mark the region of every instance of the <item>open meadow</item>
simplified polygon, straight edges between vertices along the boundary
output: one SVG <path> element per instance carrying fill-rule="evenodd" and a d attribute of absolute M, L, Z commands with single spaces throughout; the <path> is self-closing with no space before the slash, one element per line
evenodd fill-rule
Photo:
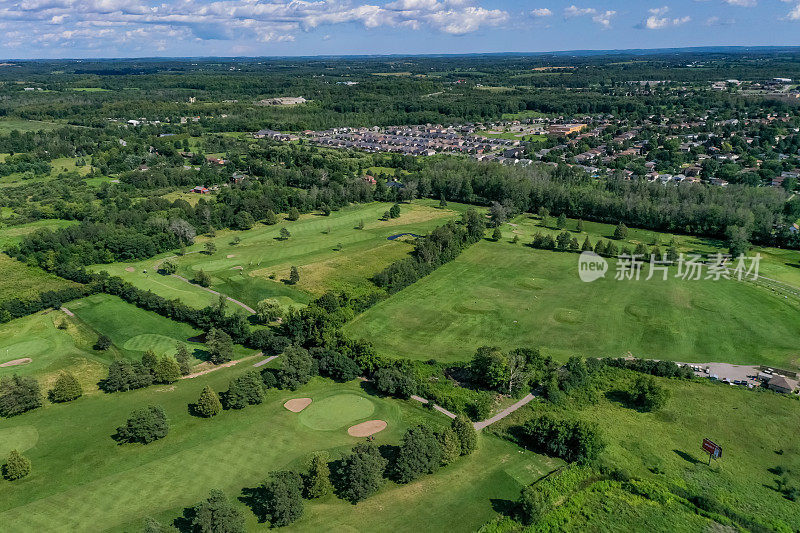
<path fill-rule="evenodd" d="M 18 298 L 26 299 L 37 297 L 41 292 L 57 290 L 77 286 L 76 283 L 58 277 L 36 267 L 30 267 L 4 254 L 0 254 L 0 301 Z"/>
<path fill-rule="evenodd" d="M 54 219 L 45 219 L 23 224 L 4 226 L 0 226 L 0 250 L 7 248 L 10 245 L 18 243 L 26 236 L 38 230 L 43 229 L 54 230 L 79 223 L 77 221 Z"/>
<path fill-rule="evenodd" d="M 786 481 L 793 486 L 799 481 L 800 458 L 795 421 L 800 414 L 800 403 L 794 398 L 764 390 L 751 390 L 719 383 L 656 378 L 659 385 L 666 387 L 671 393 L 666 407 L 656 412 L 641 412 L 626 405 L 624 399 L 637 373 L 613 370 L 600 376 L 599 391 L 591 402 L 571 404 L 561 409 L 543 402 L 530 404 L 491 428 L 492 433 L 501 434 L 537 414 L 549 412 L 597 424 L 606 446 L 597 462 L 616 468 L 622 480 L 628 477 L 656 483 L 682 498 L 704 497 L 707 506 L 728 511 L 717 511 L 747 529 L 749 518 L 768 525 L 768 530 L 793 531 L 800 527 L 800 512 L 796 504 L 778 492 L 781 472 L 788 473 Z M 604 490 L 601 484 L 585 483 L 572 492 L 566 490 L 549 518 L 558 518 L 561 531 L 583 531 L 593 528 L 593 524 L 604 523 L 608 531 L 641 530 L 698 531 L 698 514 L 667 498 L 633 496 L 630 492 Z M 708 465 L 708 455 L 701 450 L 701 441 L 707 437 L 723 448 L 722 457 Z"/>
<path fill-rule="evenodd" d="M 385 355 L 423 360 L 462 361 L 470 359 L 476 348 L 483 345 L 496 345 L 506 349 L 522 346 L 538 346 L 561 361 L 572 355 L 591 357 L 633 355 L 639 357 L 692 362 L 707 361 L 775 365 L 796 368 L 800 354 L 795 341 L 800 335 L 800 302 L 747 282 L 728 280 L 676 280 L 674 266 L 666 282 L 657 276 L 647 281 L 647 266 L 640 280 L 615 281 L 615 263 L 611 260 L 607 276 L 592 283 L 583 283 L 578 276 L 578 254 L 534 249 L 524 244 L 531 241 L 533 228 L 516 221 L 516 227 L 507 225 L 499 243 L 485 240 L 465 251 L 459 258 L 360 315 L 345 328 L 350 335 L 370 340 Z M 794 269 L 775 262 L 772 270 L 790 280 Z M 629 240 L 649 237 L 630 231 Z M 521 241 L 514 245 L 509 239 L 521 232 Z M 680 247 L 688 247 L 692 242 L 686 237 Z M 580 243 L 586 235 L 577 235 Z"/>
<path fill-rule="evenodd" d="M 174 277 L 159 274 L 156 267 L 168 258 L 178 266 L 177 274 L 191 280 L 199 269 L 211 276 L 211 288 L 243 302 L 252 307 L 265 298 L 275 298 L 284 305 L 301 306 L 328 290 L 359 288 L 367 285 L 370 277 L 412 250 L 412 245 L 404 238 L 388 240 L 390 236 L 407 233 L 424 234 L 458 214 L 455 210 L 434 208 L 432 202 L 418 202 L 402 205 L 400 218 L 379 220 L 392 204 L 376 203 L 349 206 L 328 216 L 308 214 L 293 222 L 284 220 L 273 226 L 260 224 L 247 231 L 218 231 L 214 237 L 201 237 L 181 258 L 168 253 L 147 261 L 92 266 L 93 271 L 105 270 L 130 282 L 141 289 L 150 290 L 166 298 L 177 298 L 194 307 L 203 307 L 216 298 L 205 290 Z M 295 286 L 286 284 L 291 266 L 299 268 L 300 280 Z M 214 242 L 217 251 L 210 255 L 203 252 L 206 242 Z M 285 240 L 280 239 L 280 228 L 286 228 L 292 236 Z M 364 229 L 356 229 L 363 220 Z"/>

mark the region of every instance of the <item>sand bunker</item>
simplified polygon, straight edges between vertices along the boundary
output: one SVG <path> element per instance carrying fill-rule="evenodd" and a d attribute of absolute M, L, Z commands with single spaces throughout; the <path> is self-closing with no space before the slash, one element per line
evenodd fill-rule
<path fill-rule="evenodd" d="M 126 267 L 125 270 L 127 272 L 135 272 L 135 268 L 133 267 Z"/>
<path fill-rule="evenodd" d="M 21 365 L 28 364 L 32 362 L 32 358 L 23 358 L 19 359 L 13 360 L 0 364 L 0 367 L 8 367 Z"/>
<path fill-rule="evenodd" d="M 235 266 L 233 267 L 232 268 L 232 269 L 237 270 L 243 270 L 243 267 L 241 266 Z"/>
<path fill-rule="evenodd" d="M 235 256 L 235 254 L 229 254 L 228 253 L 227 258 L 234 258 Z"/>
<path fill-rule="evenodd" d="M 348 434 L 354 437 L 367 437 L 377 433 L 383 430 L 387 427 L 387 423 L 382 420 L 371 420 L 350 427 L 348 430 Z"/>
<path fill-rule="evenodd" d="M 312 398 L 298 398 L 289 400 L 284 404 L 284 407 L 291 412 L 298 413 L 302 411 L 312 403 Z"/>

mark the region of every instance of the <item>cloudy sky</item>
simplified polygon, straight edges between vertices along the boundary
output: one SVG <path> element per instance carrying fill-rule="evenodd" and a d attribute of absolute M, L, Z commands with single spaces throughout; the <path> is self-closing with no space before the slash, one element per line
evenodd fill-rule
<path fill-rule="evenodd" d="M 722 45 L 800 45 L 800 0 L 667 0 L 651 2 L 639 0 L 457 0 L 188 0 L 0 0 L 0 58 L 189 56 L 212 55 L 225 56 L 420 53 L 523 52 L 584 49 L 606 49 Z"/>

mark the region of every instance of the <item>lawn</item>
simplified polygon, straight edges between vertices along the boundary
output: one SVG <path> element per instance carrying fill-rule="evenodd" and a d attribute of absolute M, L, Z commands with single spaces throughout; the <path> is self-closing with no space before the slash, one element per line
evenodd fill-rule
<path fill-rule="evenodd" d="M 796 367 L 798 354 L 796 340 L 800 337 L 799 300 L 782 298 L 753 284 L 729 280 L 687 281 L 673 278 L 632 281 L 616 281 L 613 261 L 606 277 L 589 284 L 578 279 L 578 254 L 536 250 L 522 244 L 512 244 L 505 238 L 500 242 L 483 241 L 466 250 L 459 258 L 358 316 L 344 328 L 349 335 L 369 339 L 380 353 L 395 357 L 449 361 L 468 360 L 480 345 L 496 345 L 507 349 L 522 346 L 537 346 L 561 361 L 572 355 L 620 357 L 629 353 L 639 357 L 694 362 L 711 361 Z"/>
<path fill-rule="evenodd" d="M 98 294 L 68 303 L 68 308 L 79 319 L 99 334 L 103 334 L 109 337 L 114 345 L 124 357 L 131 359 L 139 359 L 146 350 L 151 349 L 158 355 L 174 354 L 178 342 L 185 343 L 194 353 L 198 362 L 206 357 L 202 344 L 194 340 L 203 333 L 184 323 L 173 321 L 153 312 L 144 310 L 127 303 L 115 296 L 104 294 Z M 236 358 L 252 355 L 252 351 L 236 345 L 234 352 Z"/>
<path fill-rule="evenodd" d="M 0 294 L 0 301 L 17 298 L 28 299 L 37 297 L 42 292 L 77 286 L 77 284 L 46 272 L 36 267 L 31 267 L 24 264 L 3 254 L 0 254 Z"/>
<path fill-rule="evenodd" d="M 67 172 L 76 172 L 82 176 L 86 176 L 91 170 L 91 157 L 83 157 L 86 164 L 82 166 L 75 166 L 79 158 L 73 157 L 64 157 L 50 160 L 51 170 L 48 175 L 39 175 L 25 179 L 24 174 L 16 173 L 7 175 L 0 178 L 0 187 L 17 185 L 21 183 L 27 183 L 25 184 L 44 182 L 56 178 L 61 174 Z"/>
<path fill-rule="evenodd" d="M 63 125 L 50 122 L 46 122 L 33 120 L 7 118 L 0 120 L 0 135 L 5 135 L 16 129 L 21 132 L 41 131 L 42 130 L 49 131 Z"/>
<path fill-rule="evenodd" d="M 97 391 L 97 381 L 105 376 L 107 364 L 120 354 L 116 347 L 101 353 L 91 348 L 99 335 L 81 320 L 67 316 L 62 311 L 49 310 L 13 320 L 0 326 L 0 364 L 14 360 L 26 358 L 32 359 L 28 364 L 5 367 L 0 367 L 0 378 L 15 374 L 35 376 L 47 389 L 62 370 L 69 370 L 78 378 L 86 392 Z"/>
<path fill-rule="evenodd" d="M 201 237 L 188 251 L 202 251 L 207 241 L 213 241 L 217 250 L 213 254 L 191 253 L 170 259 L 177 264 L 179 275 L 191 280 L 197 270 L 203 270 L 211 275 L 213 289 L 240 300 L 253 307 L 263 298 L 276 298 L 285 305 L 301 306 L 327 290 L 366 286 L 368 278 L 412 250 L 412 244 L 402 239 L 390 241 L 386 238 L 399 233 L 423 234 L 457 215 L 458 205 L 445 209 L 434 208 L 432 202 L 416 202 L 401 206 L 401 217 L 385 221 L 378 220 L 391 204 L 377 203 L 351 206 L 327 216 L 308 214 L 293 222 L 283 221 L 273 226 L 259 225 L 248 231 L 219 231 L 214 238 Z M 155 267 L 172 254 L 165 254 L 155 259 L 136 263 L 119 263 L 92 267 L 94 271 L 106 270 L 111 274 L 120 276 L 140 288 L 150 290 L 167 298 L 179 298 L 189 305 L 200 307 L 208 305 L 211 295 L 200 288 L 186 283 L 176 278 L 157 274 Z M 291 266 L 298 266 L 301 281 L 295 286 L 286 284 Z M 279 239 L 279 230 L 284 227 L 290 231 L 291 237 L 285 241 Z M 364 230 L 355 229 L 362 219 Z M 241 241 L 234 245 L 236 237 Z"/>
<path fill-rule="evenodd" d="M 272 470 L 301 467 L 314 451 L 326 450 L 335 458 L 363 439 L 348 436 L 345 426 L 327 430 L 313 429 L 302 423 L 299 415 L 282 408 L 287 399 L 307 396 L 318 402 L 343 394 L 355 396 L 373 404 L 372 418 L 388 421 L 388 428 L 375 436 L 376 444 L 397 443 L 407 426 L 425 421 L 435 425 L 447 422 L 445 417 L 408 403 L 368 396 L 356 381 L 341 385 L 319 378 L 295 392 L 271 390 L 263 404 L 221 414 L 212 420 L 189 417 L 186 406 L 197 398 L 205 384 L 224 391 L 230 378 L 251 367 L 226 369 L 166 387 L 155 386 L 134 392 L 86 397 L 65 405 L 52 405 L 0 423 L 0 449 L 19 446 L 33 462 L 33 475 L 19 483 L 0 482 L 0 522 L 17 531 L 86 530 L 101 528 L 114 531 L 141 531 L 143 517 L 153 516 L 167 523 L 180 514 L 181 510 L 205 497 L 211 488 L 223 489 L 233 501 L 244 487 L 255 487 Z M 378 530 L 386 524 L 418 524 L 421 529 L 434 525 L 472 529 L 493 515 L 490 499 L 496 495 L 509 497 L 558 463 L 499 441 L 496 437 L 485 437 L 476 455 L 459 461 L 435 475 L 401 488 L 390 484 L 371 499 L 356 506 L 331 498 L 310 504 L 305 518 L 294 525 L 301 530 L 345 529 Z M 154 403 L 164 406 L 170 421 L 170 435 L 150 445 L 117 446 L 110 436 L 133 408 Z M 241 503 L 250 531 L 256 528 L 255 516 Z M 386 505 L 400 501 L 408 505 Z M 408 512 L 415 505 L 413 519 Z"/>
<path fill-rule="evenodd" d="M 45 219 L 19 225 L 5 226 L 0 225 L 0 249 L 4 249 L 12 244 L 19 243 L 23 237 L 40 229 L 45 229 L 54 230 L 79 223 L 76 221 L 53 219 Z"/>
<path fill-rule="evenodd" d="M 679 494 L 704 496 L 734 510 L 740 516 L 753 517 L 777 530 L 775 521 L 782 520 L 792 532 L 800 528 L 800 514 L 797 504 L 786 499 L 775 490 L 777 478 L 774 469 L 779 466 L 788 471 L 789 485 L 800 485 L 800 451 L 797 440 L 796 421 L 800 413 L 800 403 L 794 398 L 767 391 L 750 390 L 702 380 L 693 382 L 657 378 L 657 382 L 671 390 L 671 398 L 664 410 L 645 414 L 616 401 L 615 389 L 627 390 L 636 374 L 622 370 L 603 377 L 602 388 L 612 393 L 598 395 L 597 401 L 584 406 L 569 405 L 559 415 L 574 416 L 597 424 L 607 445 L 599 459 L 601 463 L 620 469 L 628 476 L 653 481 Z M 584 531 L 601 522 L 607 531 L 639 529 L 637 524 L 662 522 L 655 530 L 698 530 L 685 525 L 692 523 L 691 515 L 682 517 L 686 522 L 664 523 L 665 510 L 656 504 L 659 500 L 639 500 L 627 495 L 628 505 L 620 505 L 617 495 L 604 502 L 601 494 L 588 497 L 587 503 L 574 507 L 571 513 L 563 513 L 565 531 Z M 504 427 L 521 423 L 539 410 L 556 410 L 544 404 L 532 404 L 491 428 L 501 433 Z M 708 455 L 701 450 L 702 438 L 709 438 L 723 448 L 722 458 L 708 466 Z"/>

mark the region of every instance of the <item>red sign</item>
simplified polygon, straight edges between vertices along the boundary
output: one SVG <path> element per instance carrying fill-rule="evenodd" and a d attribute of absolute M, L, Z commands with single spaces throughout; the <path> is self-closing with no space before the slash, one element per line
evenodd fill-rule
<path fill-rule="evenodd" d="M 709 453 L 712 457 L 717 458 L 721 457 L 722 453 L 722 448 L 709 439 L 704 438 L 702 444 L 702 449 L 707 453 Z"/>

